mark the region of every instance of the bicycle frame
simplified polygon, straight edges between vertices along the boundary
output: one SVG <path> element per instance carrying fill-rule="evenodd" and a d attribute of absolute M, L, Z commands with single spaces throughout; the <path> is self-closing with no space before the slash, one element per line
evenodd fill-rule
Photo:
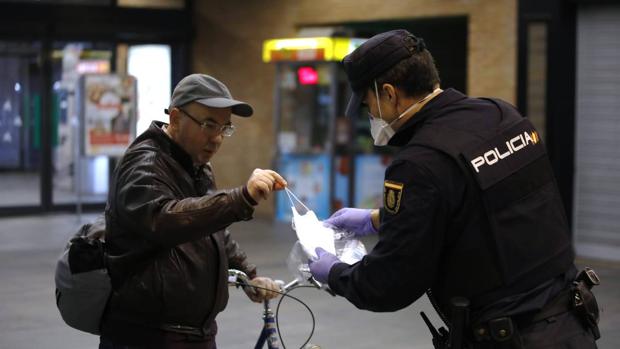
<path fill-rule="evenodd" d="M 267 345 L 267 349 L 281 349 L 274 313 L 271 309 L 269 300 L 264 300 L 263 305 L 264 308 L 262 317 L 263 321 L 263 327 L 254 348 L 259 349 L 263 348 L 266 343 Z M 249 279 L 246 274 L 237 270 L 231 269 L 228 271 L 229 277 L 229 283 L 238 287 L 241 285 L 245 293 L 253 292 L 252 287 L 247 287 L 249 284 Z M 281 284 L 281 291 L 285 292 L 298 285 L 300 280 L 294 280 L 285 285 L 282 281 L 275 281 Z"/>
<path fill-rule="evenodd" d="M 270 307 L 270 301 L 265 299 L 264 304 L 263 320 L 264 324 L 261 332 L 254 348 L 257 349 L 263 348 L 266 342 L 268 349 L 280 349 L 280 344 L 277 333 L 274 314 Z"/>

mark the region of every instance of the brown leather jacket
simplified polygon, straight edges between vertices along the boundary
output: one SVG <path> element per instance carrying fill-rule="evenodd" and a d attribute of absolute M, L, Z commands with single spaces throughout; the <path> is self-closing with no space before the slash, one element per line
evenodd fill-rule
<path fill-rule="evenodd" d="M 124 268 L 122 272 L 110 270 L 114 288 L 102 326 L 103 336 L 115 337 L 115 332 L 126 332 L 133 326 L 140 328 L 155 328 L 201 336 L 213 335 L 213 321 L 217 313 L 224 309 L 228 301 L 227 272 L 228 267 L 242 270 L 252 277 L 256 275 L 256 267 L 247 263 L 246 258 L 226 228 L 233 222 L 251 219 L 254 209 L 243 193 L 243 187 L 227 190 L 216 190 L 210 165 L 195 168 L 189 155 L 163 132 L 161 122 L 153 122 L 147 131 L 140 135 L 128 149 L 116 169 L 106 208 L 106 244 L 110 255 L 115 256 L 136 252 L 138 262 Z"/>

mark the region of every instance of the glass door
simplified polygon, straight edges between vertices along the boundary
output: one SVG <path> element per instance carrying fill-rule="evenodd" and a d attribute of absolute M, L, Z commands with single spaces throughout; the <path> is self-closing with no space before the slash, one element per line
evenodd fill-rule
<path fill-rule="evenodd" d="M 107 198 L 110 168 L 108 156 L 84 157 L 79 151 L 78 145 L 80 141 L 78 111 L 80 103 L 78 89 L 80 77 L 85 74 L 110 74 L 113 69 L 114 43 L 84 42 L 65 42 L 57 41 L 53 43 L 52 61 L 51 112 L 52 136 L 52 147 L 53 201 L 54 205 L 65 204 L 104 204 Z"/>
<path fill-rule="evenodd" d="M 14 207 L 40 205 L 41 201 L 40 188 L 40 174 L 42 150 L 41 137 L 41 116 L 40 69 L 38 65 L 40 50 L 40 44 L 36 42 L 0 41 L 0 207 Z"/>

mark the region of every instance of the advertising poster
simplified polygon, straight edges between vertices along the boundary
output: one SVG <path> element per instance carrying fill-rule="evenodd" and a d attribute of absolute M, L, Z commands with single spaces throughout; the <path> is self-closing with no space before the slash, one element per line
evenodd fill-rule
<path fill-rule="evenodd" d="M 291 155 L 285 154 L 280 159 L 278 166 L 278 172 L 288 181 L 288 187 L 309 209 L 313 210 L 319 219 L 326 219 L 330 213 L 330 206 L 329 202 L 330 192 L 330 159 L 328 155 Z M 290 222 L 292 218 L 291 204 L 285 191 L 278 191 L 276 198 L 276 220 Z"/>
<path fill-rule="evenodd" d="M 121 76 L 113 74 L 93 74 L 82 76 L 78 93 L 82 103 L 80 118 L 82 122 L 83 136 L 83 153 L 87 156 L 97 156 L 101 155 L 112 156 L 121 156 L 135 136 L 136 114 L 136 80 L 131 76 Z"/>

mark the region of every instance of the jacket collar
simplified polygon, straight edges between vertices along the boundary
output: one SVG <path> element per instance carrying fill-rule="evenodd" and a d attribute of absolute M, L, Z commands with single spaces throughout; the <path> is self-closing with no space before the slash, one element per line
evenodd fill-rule
<path fill-rule="evenodd" d="M 166 134 L 163 127 L 169 125 L 161 121 L 153 121 L 149 127 L 139 138 L 151 139 L 155 140 L 161 147 L 161 149 L 173 158 L 192 176 L 194 176 L 197 170 L 193 163 L 191 156 Z M 198 167 L 202 168 L 203 166 Z"/>
<path fill-rule="evenodd" d="M 405 124 L 400 127 L 392 138 L 387 144 L 391 146 L 402 146 L 406 145 L 425 122 L 441 115 L 441 111 L 445 106 L 462 99 L 467 98 L 467 96 L 455 89 L 450 88 L 445 90 L 427 103 L 427 104 L 410 119 Z"/>

